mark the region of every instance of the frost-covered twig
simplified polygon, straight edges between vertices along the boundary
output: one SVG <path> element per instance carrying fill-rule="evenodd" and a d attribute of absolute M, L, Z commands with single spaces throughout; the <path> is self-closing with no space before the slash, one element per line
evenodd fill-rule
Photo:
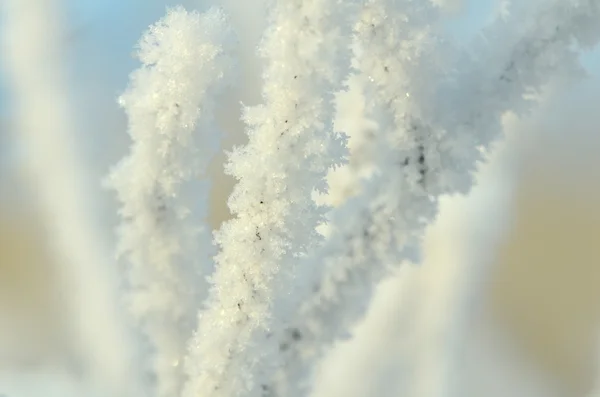
<path fill-rule="evenodd" d="M 231 56 L 232 34 L 224 14 L 217 8 L 201 14 L 178 7 L 168 10 L 166 16 L 151 27 L 140 40 L 138 55 L 144 66 L 132 73 L 130 86 L 119 99 L 129 118 L 129 133 L 133 141 L 131 152 L 112 172 L 107 182 L 117 193 L 121 205 L 120 214 L 123 220 L 119 230 L 119 255 L 125 256 L 129 265 L 130 309 L 154 349 L 152 369 L 157 381 L 157 397 L 177 396 L 182 386 L 184 372 L 179 363 L 185 354 L 186 344 L 195 326 L 195 315 L 205 295 L 201 275 L 205 276 L 212 267 L 210 233 L 193 216 L 207 204 L 208 187 L 200 181 L 218 145 L 218 130 L 214 121 L 215 100 L 230 82 L 233 63 Z"/>
<path fill-rule="evenodd" d="M 424 151 L 428 146 L 428 130 L 417 123 L 417 117 L 422 111 L 419 107 L 419 95 L 427 94 L 427 74 L 425 66 L 436 48 L 429 32 L 429 22 L 434 13 L 427 3 L 389 0 L 367 0 L 355 31 L 357 46 L 355 64 L 359 74 L 366 78 L 365 93 L 367 98 L 366 113 L 379 124 L 376 139 L 373 144 L 378 155 L 376 175 L 365 183 L 359 196 L 353 198 L 332 213 L 332 234 L 326 245 L 311 255 L 312 266 L 325 262 L 329 267 L 325 269 L 338 285 L 333 285 L 327 279 L 308 294 L 310 300 L 304 303 L 301 313 L 289 313 L 297 317 L 287 319 L 292 325 L 279 344 L 286 361 L 276 380 L 279 396 L 304 395 L 310 381 L 308 372 L 321 353 L 321 338 L 331 341 L 341 331 L 349 329 L 351 322 L 345 320 L 345 310 L 363 311 L 365 305 L 357 300 L 347 301 L 349 294 L 338 300 L 335 288 L 340 287 L 340 293 L 352 292 L 346 288 L 357 283 L 369 290 L 378 278 L 371 279 L 368 272 L 383 271 L 389 265 L 395 263 L 394 247 L 407 244 L 413 230 L 418 229 L 419 216 L 425 215 L 422 205 L 430 202 L 425 187 L 430 183 L 426 178 Z M 398 212 L 399 202 L 401 206 L 408 206 L 406 216 Z M 337 312 L 341 304 L 344 309 Z"/>
<path fill-rule="evenodd" d="M 213 286 L 206 310 L 202 314 L 187 362 L 189 379 L 184 396 L 224 396 L 255 395 L 267 392 L 261 378 L 269 376 L 269 364 L 264 361 L 265 350 L 276 341 L 265 341 L 269 333 L 274 300 L 287 294 L 299 258 L 320 240 L 316 227 L 323 219 L 324 209 L 316 206 L 312 199 L 313 189 L 324 189 L 324 179 L 329 168 L 343 162 L 342 137 L 332 131 L 332 95 L 340 86 L 349 62 L 347 29 L 353 14 L 353 1 L 325 0 L 306 1 L 296 0 L 278 0 L 271 4 L 271 25 L 259 50 L 266 63 L 263 92 L 264 105 L 246 109 L 245 120 L 249 126 L 249 143 L 230 154 L 227 171 L 239 180 L 228 203 L 235 218 L 223 225 L 215 236 L 221 250 L 216 257 L 217 268 L 212 278 Z"/>
<path fill-rule="evenodd" d="M 390 144 L 414 149 L 412 154 L 408 153 L 405 161 L 409 167 L 416 167 L 423 182 L 427 167 L 422 156 L 424 148 L 414 144 L 421 139 L 410 133 L 401 132 L 396 125 L 406 112 L 406 103 L 412 101 L 406 87 L 417 82 L 410 80 L 410 73 L 405 69 L 420 56 L 422 51 L 421 45 L 427 46 L 427 24 L 436 22 L 436 11 L 425 2 L 416 5 L 399 1 L 376 1 L 368 0 L 361 3 L 361 13 L 359 21 L 355 28 L 352 45 L 353 54 L 352 65 L 353 71 L 346 81 L 346 90 L 338 93 L 338 121 L 351 131 L 349 142 L 350 156 L 349 163 L 330 173 L 329 178 L 333 183 L 333 187 L 326 199 L 337 207 L 360 192 L 366 180 L 375 173 L 387 172 L 378 168 L 378 162 Z M 408 14 L 412 15 L 410 23 L 406 23 Z M 352 108 L 344 102 L 352 102 Z M 414 86 L 410 91 L 418 91 Z"/>
<path fill-rule="evenodd" d="M 520 110 L 533 103 L 523 96 L 532 89 L 539 89 L 554 76 L 575 65 L 577 55 L 571 46 L 573 38 L 590 45 L 597 40 L 600 28 L 596 22 L 600 14 L 598 1 L 553 1 L 533 15 L 529 14 L 524 21 L 513 19 L 506 23 L 501 21 L 494 27 L 496 44 L 507 49 L 503 52 L 483 52 L 483 56 L 461 70 L 469 71 L 446 84 L 438 84 L 448 90 L 437 92 L 443 100 L 436 103 L 428 92 L 433 86 L 425 84 L 419 91 L 405 91 L 414 101 L 405 113 L 406 119 L 397 125 L 412 137 L 417 133 L 427 139 L 424 155 L 428 167 L 424 189 L 419 191 L 414 182 L 419 180 L 419 174 L 404 167 L 405 154 L 388 152 L 396 158 L 382 156 L 381 169 L 387 171 L 367 182 L 362 194 L 334 212 L 334 225 L 337 229 L 325 246 L 313 253 L 308 260 L 326 264 L 326 274 L 292 322 L 287 334 L 281 340 L 281 346 L 289 353 L 284 377 L 297 383 L 303 381 L 307 370 L 322 353 L 323 348 L 342 335 L 365 310 L 362 304 L 371 293 L 373 287 L 387 272 L 387 266 L 418 255 L 418 244 L 424 227 L 433 217 L 437 210 L 436 197 L 441 193 L 468 190 L 471 184 L 470 173 L 480 156 L 479 147 L 489 145 L 501 132 L 500 117 L 508 110 Z M 412 84 L 435 78 L 437 73 L 418 74 L 414 72 Z M 432 65 L 432 58 L 422 58 L 420 66 Z M 503 46 L 506 37 L 513 39 Z"/>

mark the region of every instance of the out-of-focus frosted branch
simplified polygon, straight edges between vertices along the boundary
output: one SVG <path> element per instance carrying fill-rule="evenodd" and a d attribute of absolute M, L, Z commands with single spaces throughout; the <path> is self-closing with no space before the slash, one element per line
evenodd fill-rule
<path fill-rule="evenodd" d="M 144 65 L 132 74 L 129 88 L 119 99 L 129 118 L 129 133 L 133 141 L 131 152 L 112 172 L 107 182 L 118 194 L 123 222 L 119 230 L 119 254 L 126 256 L 129 267 L 130 310 L 154 348 L 153 370 L 157 380 L 157 396 L 177 396 L 182 386 L 184 372 L 180 365 L 186 350 L 186 343 L 195 326 L 195 315 L 204 296 L 200 275 L 206 275 L 212 267 L 210 233 L 191 216 L 207 204 L 208 187 L 200 181 L 218 145 L 218 131 L 214 121 L 215 99 L 230 81 L 233 64 L 231 56 L 232 33 L 222 11 L 213 8 L 203 15 L 177 7 L 168 11 L 166 16 L 151 27 L 140 40 L 138 56 Z"/>
<path fill-rule="evenodd" d="M 278 0 L 271 3 L 270 25 L 259 50 L 266 63 L 263 91 L 264 105 L 246 109 L 244 118 L 248 126 L 249 144 L 230 153 L 227 172 L 239 180 L 229 200 L 229 206 L 235 218 L 222 226 L 215 236 L 220 248 L 216 261 L 217 267 L 212 279 L 213 286 L 207 308 L 202 314 L 188 362 L 189 381 L 183 396 L 235 396 L 268 393 L 262 379 L 270 376 L 272 362 L 264 362 L 265 351 L 272 350 L 276 340 L 267 340 L 271 327 L 279 327 L 271 322 L 274 301 L 285 298 L 289 291 L 298 259 L 320 240 L 316 227 L 323 219 L 324 209 L 317 207 L 312 198 L 313 189 L 325 189 L 324 179 L 329 168 L 342 162 L 342 138 L 332 131 L 333 110 L 332 93 L 339 89 L 349 63 L 348 30 L 353 13 L 353 1 L 323 0 L 310 1 L 292 0 Z"/>
<path fill-rule="evenodd" d="M 128 340 L 118 308 L 116 286 L 108 248 L 104 246 L 100 225 L 94 216 L 97 212 L 89 193 L 95 191 L 85 170 L 82 148 L 76 141 L 76 129 L 61 57 L 60 30 L 64 24 L 60 17 L 60 1 L 3 0 L 0 8 L 4 13 L 2 39 L 4 60 L 9 82 L 14 92 L 15 113 L 17 137 L 26 153 L 23 157 L 25 176 L 30 184 L 31 194 L 37 198 L 47 226 L 47 237 L 55 250 L 66 288 L 64 294 L 70 304 L 64 309 L 68 323 L 73 327 L 73 342 L 79 351 L 82 366 L 75 369 L 85 372 L 98 390 L 116 396 L 129 396 L 135 393 L 136 378 Z"/>
<path fill-rule="evenodd" d="M 600 13 L 600 2 L 596 0 L 578 0 L 541 2 L 539 6 L 526 12 L 512 11 L 508 8 L 489 26 L 485 28 L 470 52 L 458 54 L 458 62 L 451 77 L 441 84 L 436 107 L 440 125 L 457 139 L 463 134 L 474 143 L 463 147 L 454 144 L 451 152 L 466 151 L 464 158 L 466 162 L 453 164 L 453 177 L 448 173 L 448 185 L 457 184 L 463 193 L 469 189 L 470 179 L 459 175 L 473 170 L 475 164 L 467 159 L 477 156 L 479 146 L 486 146 L 498 136 L 501 126 L 499 121 L 490 124 L 490 119 L 499 120 L 497 116 L 509 110 L 517 114 L 527 113 L 536 100 L 542 88 L 557 75 L 581 77 L 582 73 L 579 63 L 577 45 L 587 47 L 596 43 L 600 34 L 600 26 L 594 22 Z M 517 3 L 514 7 L 525 5 Z"/>
<path fill-rule="evenodd" d="M 374 286 L 388 271 L 387 266 L 418 255 L 418 244 L 425 225 L 430 222 L 437 210 L 436 197 L 442 193 L 468 190 L 471 185 L 470 173 L 480 156 L 479 147 L 489 145 L 501 132 L 500 117 L 508 110 L 523 110 L 535 103 L 523 96 L 534 89 L 539 89 L 556 75 L 572 69 L 578 56 L 571 46 L 573 38 L 586 45 L 597 41 L 600 28 L 596 22 L 599 15 L 599 1 L 553 1 L 525 19 L 515 17 L 504 22 L 500 20 L 486 35 L 495 42 L 477 59 L 469 58 L 469 64 L 457 70 L 467 70 L 464 74 L 451 73 L 445 82 L 438 77 L 443 70 L 430 53 L 417 64 L 429 72 L 419 75 L 415 69 L 410 82 L 420 89 L 406 92 L 412 99 L 404 114 L 404 122 L 396 124 L 408 137 L 420 136 L 426 140 L 423 156 L 428 166 L 424 188 L 419 190 L 414 182 L 419 180 L 419 174 L 405 168 L 406 155 L 398 151 L 383 152 L 380 169 L 387 171 L 368 182 L 361 195 L 335 211 L 333 217 L 336 230 L 325 246 L 313 253 L 308 260 L 326 264 L 326 274 L 293 320 L 293 324 L 281 341 L 288 355 L 286 377 L 300 382 L 326 346 L 341 336 L 364 311 L 364 305 Z M 434 86 L 423 83 L 429 79 L 440 82 L 437 93 L 443 100 L 436 103 L 428 92 Z M 506 50 L 497 52 L 498 47 Z"/>

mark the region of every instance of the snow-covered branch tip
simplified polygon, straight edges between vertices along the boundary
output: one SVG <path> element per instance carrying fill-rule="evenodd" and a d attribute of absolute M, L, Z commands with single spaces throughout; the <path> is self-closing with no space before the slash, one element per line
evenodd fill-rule
<path fill-rule="evenodd" d="M 228 22 L 221 10 L 213 9 L 201 14 L 178 7 L 168 10 L 167 15 L 151 27 L 140 40 L 138 56 L 143 65 L 131 75 L 129 88 L 118 100 L 128 117 L 130 135 L 133 142 L 130 153 L 111 173 L 106 183 L 118 193 L 122 223 L 119 229 L 119 255 L 126 259 L 129 270 L 129 309 L 152 346 L 152 371 L 157 383 L 157 397 L 171 397 L 179 394 L 184 377 L 181 362 L 196 322 L 195 315 L 206 292 L 202 278 L 212 269 L 210 233 L 200 219 L 193 219 L 192 215 L 201 215 L 207 205 L 208 186 L 201 181 L 210 160 L 218 148 L 219 132 L 214 119 L 215 101 L 231 81 L 233 69 L 232 48 L 234 41 Z"/>

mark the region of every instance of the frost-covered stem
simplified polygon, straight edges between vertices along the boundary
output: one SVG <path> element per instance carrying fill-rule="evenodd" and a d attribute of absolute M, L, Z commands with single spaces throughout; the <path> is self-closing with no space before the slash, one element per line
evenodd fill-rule
<path fill-rule="evenodd" d="M 152 368 L 157 381 L 157 397 L 171 397 L 180 394 L 184 372 L 179 364 L 185 354 L 186 344 L 195 326 L 195 314 L 203 297 L 202 278 L 212 268 L 210 232 L 192 218 L 199 204 L 202 211 L 207 204 L 207 187 L 200 182 L 218 145 L 218 131 L 213 117 L 216 98 L 230 81 L 233 63 L 231 57 L 232 33 L 222 11 L 214 8 L 202 15 L 176 6 L 149 29 L 140 40 L 138 56 L 143 65 L 131 75 L 129 88 L 118 100 L 128 115 L 129 133 L 133 142 L 130 154 L 113 170 L 107 182 L 116 192 L 121 203 L 120 214 L 123 219 L 119 229 L 119 255 L 124 257 L 128 265 L 129 309 L 153 347 Z"/>
<path fill-rule="evenodd" d="M 63 309 L 74 336 L 72 343 L 78 349 L 76 358 L 82 364 L 77 370 L 85 370 L 97 392 L 115 396 L 131 396 L 136 394 L 136 372 L 123 317 L 118 308 L 116 275 L 113 271 L 112 260 L 99 221 L 95 216 L 98 212 L 92 194 L 95 184 L 86 171 L 87 166 L 78 137 L 64 64 L 60 61 L 64 56 L 61 38 L 61 28 L 66 23 L 61 19 L 60 0 L 5 0 L 0 3 L 0 11 L 5 12 L 1 34 L 3 62 L 14 95 L 17 142 L 23 145 L 24 175 L 39 206 L 47 229 L 45 234 L 54 250 L 68 303 Z"/>
<path fill-rule="evenodd" d="M 354 60 L 357 73 L 365 78 L 366 113 L 379 124 L 376 139 L 372 144 L 378 156 L 374 179 L 366 181 L 362 187 L 363 193 L 351 199 L 331 214 L 333 231 L 328 243 L 307 261 L 317 267 L 323 257 L 342 266 L 360 265 L 364 260 L 374 269 L 382 269 L 395 262 L 393 247 L 407 244 L 407 239 L 415 240 L 412 231 L 419 228 L 419 216 L 425 215 L 424 203 L 430 203 L 425 187 L 431 182 L 426 179 L 424 151 L 428 146 L 428 130 L 417 123 L 416 117 L 422 112 L 419 101 L 428 93 L 427 86 L 429 73 L 425 59 L 429 60 L 435 48 L 428 23 L 436 16 L 435 11 L 425 2 L 382 0 L 372 0 L 365 3 L 360 20 L 355 29 L 357 47 Z M 280 349 L 287 360 L 276 381 L 279 396 L 298 396 L 306 394 L 313 361 L 320 353 L 312 348 L 320 348 L 318 339 L 320 331 L 315 328 L 314 313 L 305 317 L 300 313 L 292 313 L 297 316 L 288 321 L 294 324 L 280 342 Z M 309 294 L 311 309 L 318 311 L 322 298 L 326 310 L 341 303 L 346 309 L 346 301 L 337 301 L 329 284 L 320 284 Z M 364 274 L 349 275 L 350 280 L 345 280 L 345 268 L 332 268 L 336 281 L 352 283 L 370 283 L 367 267 Z M 345 331 L 350 323 L 335 324 L 335 319 L 322 326 Z M 407 211 L 406 218 L 398 211 L 399 205 L 414 208 L 414 212 Z M 358 311 L 363 310 L 361 302 L 353 301 L 347 304 Z M 343 313 L 331 313 L 336 318 L 344 322 Z"/>
<path fill-rule="evenodd" d="M 435 74 L 434 38 L 431 34 L 431 26 L 437 20 L 437 12 L 426 3 L 398 0 L 367 0 L 363 9 L 362 17 L 355 30 L 356 44 L 354 63 L 359 75 L 365 80 L 366 114 L 378 124 L 378 130 L 371 144 L 377 155 L 372 161 L 379 167 L 386 162 L 381 162 L 381 152 L 385 153 L 392 149 L 395 156 L 400 155 L 400 160 L 412 176 L 411 183 L 416 182 L 420 188 L 426 188 L 428 184 L 427 146 L 427 132 L 417 126 L 415 120 L 421 112 L 418 105 L 425 95 L 431 96 L 431 86 L 423 76 Z M 427 57 L 428 63 L 422 62 L 423 57 Z M 387 170 L 379 168 L 379 173 Z"/>
<path fill-rule="evenodd" d="M 269 376 L 264 358 L 266 351 L 277 342 L 273 339 L 267 340 L 271 327 L 278 328 L 277 324 L 270 324 L 274 301 L 288 294 L 298 259 L 320 240 L 316 227 L 323 219 L 324 210 L 313 203 L 312 194 L 315 189 L 324 189 L 327 170 L 343 161 L 343 137 L 333 131 L 333 93 L 339 89 L 349 62 L 347 29 L 354 10 L 353 1 L 331 0 L 276 0 L 271 5 L 270 25 L 259 50 L 266 63 L 263 92 L 264 104 L 246 110 L 244 118 L 248 126 L 249 144 L 230 153 L 227 172 L 239 180 L 229 200 L 229 207 L 236 218 L 225 223 L 214 236 L 221 249 L 215 258 L 217 267 L 211 281 L 213 285 L 206 310 L 201 314 L 199 328 L 194 338 L 187 364 L 189 379 L 184 392 L 185 397 L 257 395 L 266 392 L 262 378 Z"/>
<path fill-rule="evenodd" d="M 404 102 L 409 96 L 406 81 L 408 77 L 401 63 L 419 57 L 419 40 L 427 38 L 427 28 L 419 29 L 420 24 L 431 23 L 436 13 L 426 2 L 420 5 L 410 5 L 411 23 L 407 25 L 407 8 L 403 1 L 380 1 L 366 0 L 361 2 L 361 12 L 354 32 L 352 46 L 353 53 L 352 64 L 353 71 L 345 82 L 346 90 L 338 93 L 338 123 L 350 132 L 349 141 L 350 156 L 349 163 L 330 173 L 328 179 L 332 181 L 329 194 L 325 197 L 326 201 L 337 207 L 349 198 L 357 195 L 363 187 L 364 181 L 380 170 L 377 164 L 383 150 L 387 150 L 387 145 L 415 146 L 412 154 L 407 154 L 406 165 L 416 166 L 420 175 L 419 179 L 424 182 L 427 169 L 424 156 L 424 148 L 410 142 L 420 143 L 419 138 L 410 133 L 399 135 L 395 121 L 401 119 L 406 110 Z M 352 102 L 352 108 L 344 102 Z M 402 138 L 409 142 L 399 142 Z"/>
<path fill-rule="evenodd" d="M 471 185 L 470 173 L 480 156 L 478 147 L 489 145 L 501 132 L 500 117 L 508 110 L 520 110 L 535 103 L 522 97 L 532 89 L 539 89 L 553 77 L 576 64 L 577 55 L 571 48 L 571 40 L 586 38 L 586 45 L 596 42 L 600 33 L 598 0 L 569 2 L 556 0 L 546 4 L 537 14 L 529 15 L 525 21 L 513 19 L 506 23 L 501 21 L 491 30 L 500 47 L 506 36 L 516 39 L 509 42 L 508 51 L 497 53 L 485 52 L 482 58 L 472 62 L 465 74 L 447 84 L 441 101 L 434 103 L 425 91 L 408 92 L 418 106 L 407 109 L 407 124 L 399 125 L 405 132 L 416 128 L 428 140 L 425 156 L 428 160 L 427 191 L 416 189 L 414 182 L 419 176 L 404 167 L 404 156 L 397 153 L 392 157 L 383 158 L 380 168 L 387 171 L 368 181 L 361 195 L 335 211 L 333 216 L 335 231 L 327 244 L 312 254 L 307 260 L 326 264 L 325 275 L 308 300 L 296 315 L 289 330 L 279 341 L 289 355 L 284 377 L 298 382 L 304 379 L 306 371 L 320 356 L 323 349 L 345 332 L 364 311 L 362 304 L 371 293 L 374 285 L 388 272 L 387 267 L 405 258 L 412 259 L 418 255 L 418 243 L 425 227 L 437 211 L 436 197 L 440 194 L 468 190 Z M 436 73 L 418 76 L 415 71 L 414 80 L 421 81 L 434 78 Z"/>

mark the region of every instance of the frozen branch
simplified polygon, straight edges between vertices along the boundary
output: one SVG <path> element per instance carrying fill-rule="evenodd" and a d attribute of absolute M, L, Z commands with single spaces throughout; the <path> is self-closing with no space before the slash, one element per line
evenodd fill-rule
<path fill-rule="evenodd" d="M 271 319 L 275 301 L 289 294 L 293 278 L 299 274 L 296 265 L 300 257 L 321 240 L 316 228 L 323 220 L 325 209 L 317 206 L 312 199 L 313 190 L 324 190 L 327 170 L 343 161 L 343 138 L 333 131 L 333 92 L 339 89 L 349 62 L 347 29 L 353 14 L 353 1 L 323 0 L 308 1 L 294 0 L 278 0 L 271 4 L 270 26 L 258 51 L 266 61 L 263 92 L 264 104 L 246 109 L 244 118 L 248 126 L 249 144 L 230 153 L 227 171 L 239 181 L 229 200 L 229 207 L 236 218 L 225 223 L 215 235 L 220 251 L 215 258 L 217 266 L 207 307 L 201 317 L 198 331 L 194 338 L 188 362 L 190 379 L 183 395 L 188 397 L 257 395 L 269 393 L 262 379 L 270 376 L 271 363 L 264 360 L 267 350 L 272 350 L 276 340 L 268 340 L 271 328 L 280 328 Z"/>
<path fill-rule="evenodd" d="M 180 394 L 184 373 L 180 364 L 196 323 L 195 315 L 205 295 L 201 276 L 206 276 L 212 268 L 210 232 L 191 215 L 204 211 L 208 201 L 208 188 L 201 180 L 218 145 L 218 131 L 214 119 L 215 101 L 230 81 L 233 64 L 231 56 L 232 34 L 224 14 L 216 8 L 201 14 L 178 7 L 169 10 L 166 16 L 151 27 L 140 40 L 138 56 L 144 65 L 132 74 L 129 88 L 119 99 L 129 118 L 129 133 L 133 141 L 131 152 L 111 173 L 107 183 L 117 192 L 121 205 L 120 214 L 123 220 L 119 230 L 119 255 L 126 257 L 129 266 L 130 310 L 153 347 L 153 371 L 156 378 L 159 397 L 171 397 Z"/>

